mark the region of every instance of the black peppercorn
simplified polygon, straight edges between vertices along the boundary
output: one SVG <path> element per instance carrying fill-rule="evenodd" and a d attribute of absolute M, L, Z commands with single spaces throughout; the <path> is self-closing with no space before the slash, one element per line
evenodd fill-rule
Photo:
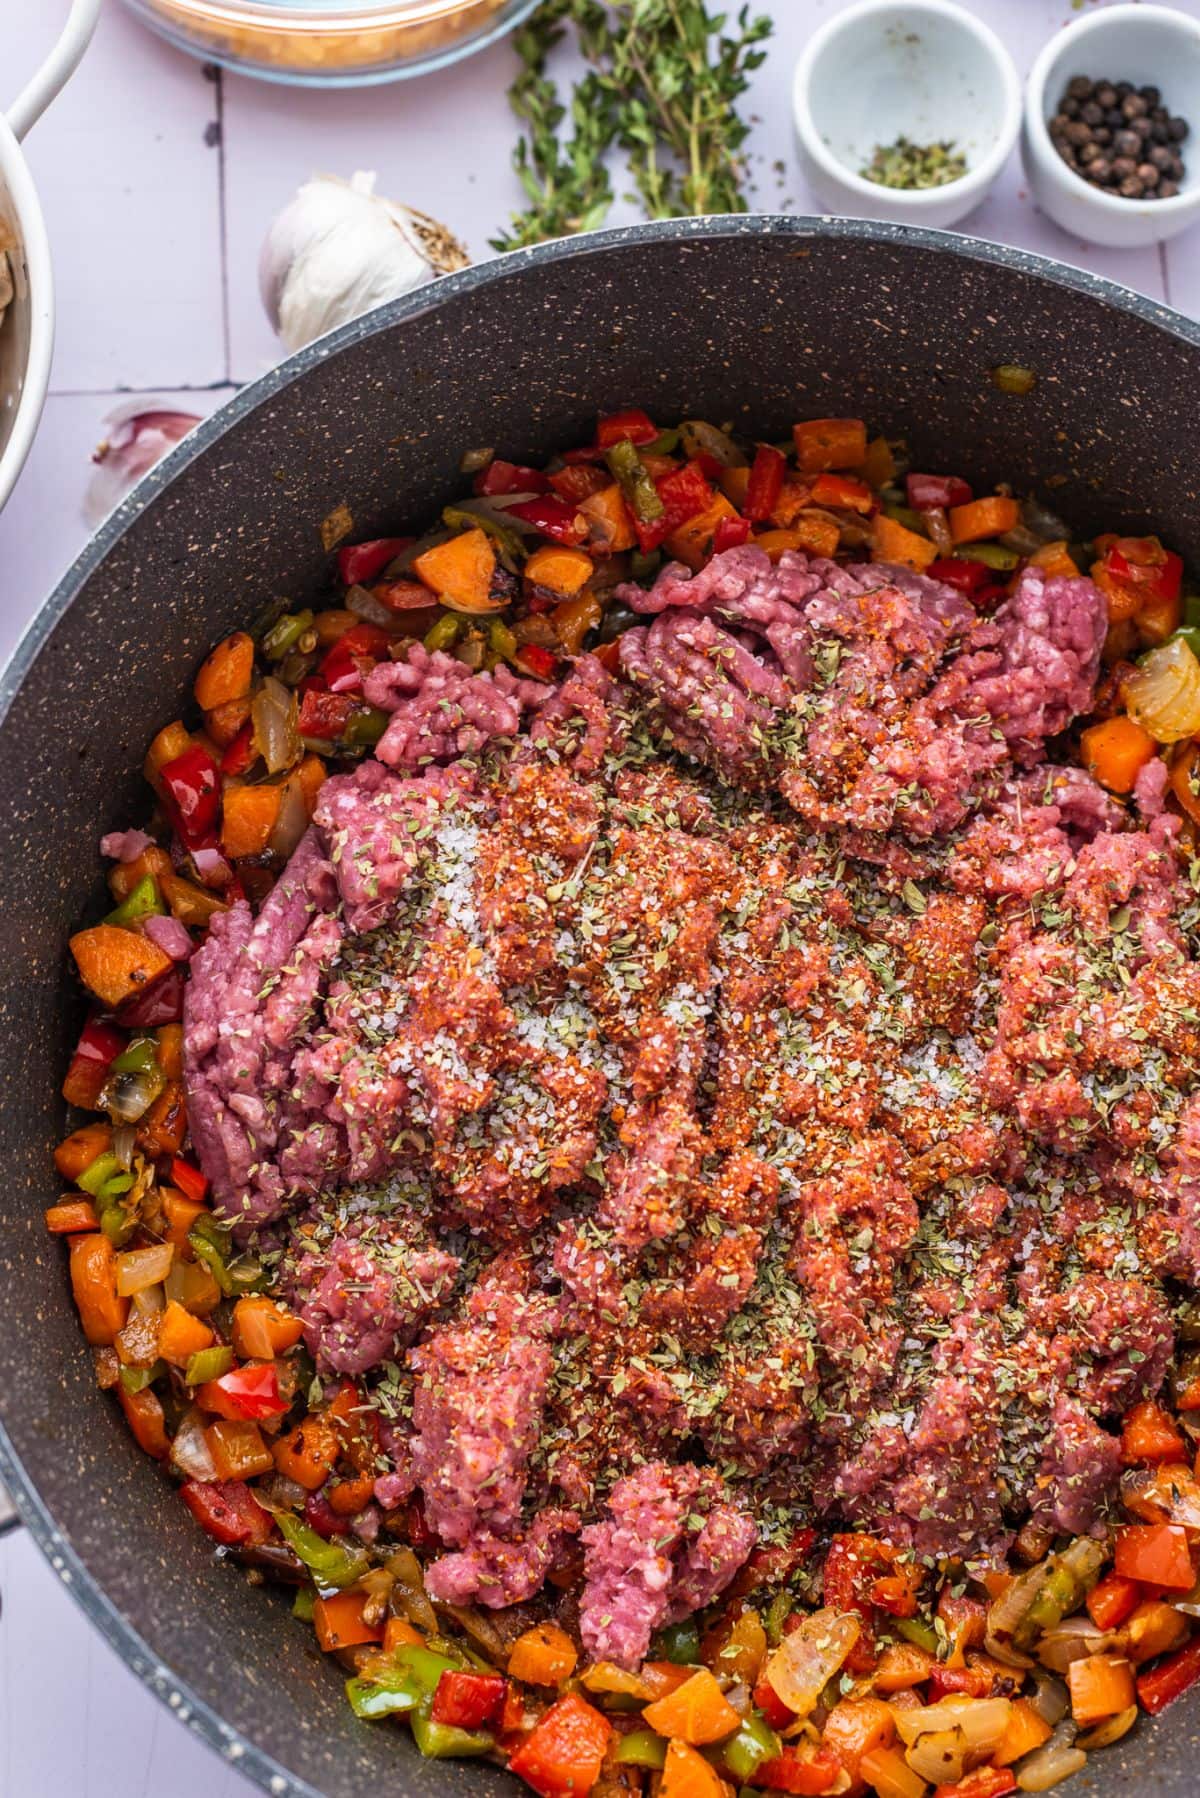
<path fill-rule="evenodd" d="M 1118 103 L 1120 103 L 1134 91 L 1133 84 L 1127 81 L 1119 81 L 1115 86 L 1115 91 Z"/>
<path fill-rule="evenodd" d="M 1188 121 L 1170 114 L 1157 85 L 1097 79 L 1080 74 L 1072 77 L 1063 90 L 1047 129 L 1061 158 L 1071 170 L 1094 187 L 1133 200 L 1156 200 L 1177 194 L 1185 172 L 1179 147 L 1189 135 Z"/>
<path fill-rule="evenodd" d="M 1172 152 L 1165 145 L 1157 144 L 1149 151 L 1148 160 L 1161 174 L 1170 171 L 1175 160 Z"/>
<path fill-rule="evenodd" d="M 1175 197 L 1179 191 L 1178 183 L 1173 180 L 1161 180 L 1156 191 L 1159 198 L 1168 198 Z"/>
<path fill-rule="evenodd" d="M 1126 179 L 1135 175 L 1137 165 L 1132 157 L 1120 156 L 1113 159 L 1112 164 L 1112 174 L 1119 181 Z"/>
<path fill-rule="evenodd" d="M 1105 109 L 1112 109 L 1117 103 L 1116 89 L 1110 82 L 1102 81 L 1095 86 L 1094 92 L 1097 102 Z"/>
<path fill-rule="evenodd" d="M 1160 179 L 1160 170 L 1149 161 L 1139 164 L 1136 171 L 1137 177 L 1142 183 L 1145 189 L 1152 189 L 1157 187 Z"/>
<path fill-rule="evenodd" d="M 1144 198 L 1144 186 L 1135 174 L 1124 179 L 1121 183 L 1118 191 L 1122 197 L 1131 198 Z"/>
<path fill-rule="evenodd" d="M 1137 93 L 1132 93 L 1122 98 L 1121 109 L 1124 117 L 1129 121 L 1143 116 L 1148 110 L 1145 100 Z"/>
<path fill-rule="evenodd" d="M 1159 106 L 1161 99 L 1161 92 L 1156 86 L 1148 85 L 1143 87 L 1139 90 L 1142 98 L 1146 103 L 1147 107 L 1152 109 Z"/>
<path fill-rule="evenodd" d="M 1172 141 L 1181 142 L 1185 140 L 1189 133 L 1189 126 L 1187 121 L 1178 117 L 1172 117 L 1168 122 L 1168 131 Z"/>
<path fill-rule="evenodd" d="M 1095 100 L 1089 100 L 1082 105 L 1080 117 L 1092 128 L 1103 124 L 1104 116 L 1104 110 Z"/>
<path fill-rule="evenodd" d="M 1135 132 L 1125 129 L 1115 133 L 1112 142 L 1114 153 L 1120 156 L 1137 156 L 1140 150 L 1141 140 Z"/>
<path fill-rule="evenodd" d="M 1091 141 L 1091 127 L 1082 121 L 1072 121 L 1067 126 L 1064 133 L 1066 140 L 1077 147 L 1085 144 Z"/>
<path fill-rule="evenodd" d="M 1092 95 L 1094 85 L 1093 81 L 1087 75 L 1077 75 L 1068 82 L 1066 91 L 1069 97 L 1078 100 L 1086 100 Z"/>
<path fill-rule="evenodd" d="M 1088 179 L 1098 185 L 1104 185 L 1110 180 L 1112 171 L 1111 163 L 1108 159 L 1101 157 L 1092 162 L 1088 167 L 1086 172 Z"/>

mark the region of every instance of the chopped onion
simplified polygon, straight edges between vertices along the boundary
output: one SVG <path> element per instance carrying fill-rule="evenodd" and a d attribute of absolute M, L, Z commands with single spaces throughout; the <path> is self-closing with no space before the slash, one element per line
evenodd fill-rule
<path fill-rule="evenodd" d="M 204 1416 L 197 1407 L 192 1407 L 183 1415 L 171 1445 L 171 1461 L 186 1477 L 203 1482 L 214 1482 L 217 1478 L 217 1471 L 204 1432 Z"/>
<path fill-rule="evenodd" d="M 395 1577 L 394 1599 L 410 1622 L 423 1633 L 436 1634 L 438 1628 L 436 1614 L 426 1594 L 420 1564 L 412 1550 L 407 1548 L 399 1548 L 386 1561 L 387 1570 Z"/>
<path fill-rule="evenodd" d="M 309 816 L 303 788 L 298 773 L 290 776 L 284 784 L 283 794 L 276 820 L 269 837 L 267 847 L 273 853 L 285 858 L 290 856 L 308 828 Z"/>
<path fill-rule="evenodd" d="M 113 1075 L 106 1084 L 103 1095 L 104 1104 L 114 1118 L 126 1123 L 135 1123 L 140 1119 L 163 1090 L 165 1080 L 160 1070 L 132 1071 Z"/>
<path fill-rule="evenodd" d="M 1056 1728 L 1047 1742 L 1019 1763 L 1016 1773 L 1018 1788 L 1023 1791 L 1040 1792 L 1051 1788 L 1080 1770 L 1086 1763 L 1087 1755 L 1075 1747 L 1076 1727 L 1072 1721 L 1064 1720 Z"/>
<path fill-rule="evenodd" d="M 165 1310 L 166 1300 L 164 1284 L 154 1284 L 135 1291 L 132 1295 L 132 1310 L 142 1316 L 157 1316 Z"/>
<path fill-rule="evenodd" d="M 251 703 L 251 718 L 253 729 L 253 747 L 263 758 L 269 773 L 278 773 L 291 766 L 300 753 L 301 746 L 297 726 L 297 703 L 294 695 L 275 676 L 266 676 Z"/>
<path fill-rule="evenodd" d="M 942 508 L 929 508 L 922 513 L 928 534 L 941 557 L 953 557 L 955 546 L 951 535 L 946 511 Z"/>
<path fill-rule="evenodd" d="M 825 1608 L 804 1618 L 801 1624 L 787 1636 L 767 1661 L 765 1671 L 768 1682 L 782 1702 L 800 1717 L 807 1716 L 815 1707 L 826 1684 L 841 1667 L 861 1635 L 861 1622 L 857 1616 Z"/>
<path fill-rule="evenodd" d="M 136 1140 L 136 1131 L 132 1125 L 120 1125 L 113 1131 L 111 1150 L 122 1169 L 127 1172 L 131 1170 Z"/>
<path fill-rule="evenodd" d="M 174 1256 L 174 1247 L 170 1242 L 119 1253 L 115 1260 L 116 1286 L 118 1296 L 129 1296 L 161 1283 L 169 1272 Z"/>
<path fill-rule="evenodd" d="M 961 1704 L 944 1701 L 931 1706 L 894 1711 L 897 1731 L 906 1744 L 911 1744 L 924 1733 L 961 1729 L 971 1750 L 988 1752 L 999 1743 L 1007 1727 L 1011 1712 L 1011 1702 L 1003 1697 L 974 1700 Z"/>
<path fill-rule="evenodd" d="M 1012 1639 L 1029 1610 L 1046 1577 L 1046 1563 L 1040 1562 L 1017 1577 L 990 1607 L 987 1616 L 986 1651 L 991 1657 L 1017 1667 L 1027 1668 L 1033 1665 L 1032 1659 L 1013 1647 Z"/>
<path fill-rule="evenodd" d="M 1029 1699 L 1029 1703 L 1043 1721 L 1053 1728 L 1065 1717 L 1069 1708 L 1069 1694 L 1065 1683 L 1039 1668 L 1033 1675 L 1034 1690 Z"/>
<path fill-rule="evenodd" d="M 1086 1615 L 1076 1615 L 1042 1631 L 1037 1646 L 1037 1657 L 1043 1665 L 1057 1672 L 1064 1672 L 1076 1660 L 1104 1652 L 1115 1644 L 1117 1638 L 1114 1632 L 1103 1630 Z"/>
<path fill-rule="evenodd" d="M 1130 715 L 1160 743 L 1171 743 L 1200 732 L 1200 662 L 1184 640 L 1177 637 L 1151 650 L 1124 683 L 1123 694 Z"/>
<path fill-rule="evenodd" d="M 702 420 L 688 420 L 680 426 L 681 445 L 689 458 L 703 453 L 710 455 L 724 467 L 746 466 L 747 458 L 727 433 Z"/>
<path fill-rule="evenodd" d="M 1076 1739 L 1076 1746 L 1084 1751 L 1111 1745 L 1123 1737 L 1138 1719 L 1139 1707 L 1135 1704 L 1103 1721 L 1094 1728 Z"/>
<path fill-rule="evenodd" d="M 922 1734 L 906 1751 L 905 1759 L 909 1767 L 921 1778 L 937 1785 L 955 1784 L 962 1778 L 969 1750 L 964 1732 L 957 1727 Z"/>
<path fill-rule="evenodd" d="M 356 616 L 385 629 L 394 630 L 397 622 L 396 614 L 383 605 L 367 588 L 357 584 L 349 588 L 345 596 L 345 608 Z"/>

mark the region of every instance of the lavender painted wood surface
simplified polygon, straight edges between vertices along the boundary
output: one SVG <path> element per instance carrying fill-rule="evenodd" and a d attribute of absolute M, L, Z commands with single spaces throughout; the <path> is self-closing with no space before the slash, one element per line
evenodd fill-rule
<path fill-rule="evenodd" d="M 0 522 L 0 655 L 4 655 L 87 535 L 79 507 L 106 412 L 130 393 L 148 393 L 204 414 L 277 359 L 277 346 L 259 305 L 255 263 L 264 229 L 293 187 L 315 169 L 346 175 L 358 167 L 378 170 L 380 190 L 429 210 L 457 230 L 478 259 L 519 196 L 508 162 L 513 133 L 503 94 L 514 63 L 506 44 L 424 80 L 355 94 L 288 90 L 212 74 L 148 36 L 112 0 L 81 72 L 29 140 L 29 157 L 46 212 L 58 276 L 58 344 L 50 399 L 34 453 Z M 91 1630 L 22 1531 L 0 1539 L 0 1798 L 71 1792 L 74 1798 L 135 1798 L 169 1791 L 174 1798 L 246 1798 L 252 1788 L 170 1718 Z M 1067 238 L 1032 208 L 1017 158 L 965 229 L 1094 269 L 1194 314 L 1200 310 L 1200 231 L 1162 249 L 1118 254 Z M 791 71 L 807 33 L 842 0 L 758 0 L 776 19 L 775 45 L 753 88 L 753 204 L 765 210 L 818 210 L 795 170 L 790 109 Z M 14 91 L 54 34 L 65 0 L 23 5 L 0 3 L 0 71 Z M 1070 0 L 973 0 L 974 10 L 1002 32 L 1023 70 L 1045 38 L 1075 16 Z"/>

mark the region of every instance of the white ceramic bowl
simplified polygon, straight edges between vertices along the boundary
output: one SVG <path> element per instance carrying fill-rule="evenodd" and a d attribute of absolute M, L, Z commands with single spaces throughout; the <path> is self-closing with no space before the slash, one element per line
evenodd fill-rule
<path fill-rule="evenodd" d="M 839 11 L 811 37 L 797 67 L 794 85 L 794 111 L 801 165 L 814 191 L 830 209 L 854 216 L 943 227 L 957 223 L 981 201 L 1008 159 L 1021 126 L 1020 84 L 1011 57 L 995 33 L 952 0 L 865 0 Z M 942 187 L 913 190 L 890 189 L 867 180 L 860 172 L 879 145 L 891 145 L 901 134 L 919 145 L 950 140 L 967 159 L 966 174 Z"/>
<path fill-rule="evenodd" d="M 1027 84 L 1022 152 L 1031 191 L 1042 210 L 1065 230 L 1088 241 L 1121 248 L 1142 246 L 1172 237 L 1200 217 L 1200 20 L 1165 6 L 1124 4 L 1105 8 L 1074 21 L 1050 40 L 1033 65 Z M 1047 129 L 1069 80 L 1076 75 L 1158 86 L 1171 113 L 1186 118 L 1194 129 L 1181 148 L 1187 170 L 1178 195 L 1161 201 L 1131 200 L 1091 186 L 1060 158 Z"/>

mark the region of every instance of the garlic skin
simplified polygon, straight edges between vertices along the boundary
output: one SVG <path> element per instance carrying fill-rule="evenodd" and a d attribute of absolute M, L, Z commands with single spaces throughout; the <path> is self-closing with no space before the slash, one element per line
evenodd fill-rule
<path fill-rule="evenodd" d="M 93 453 L 95 471 L 85 493 L 83 511 L 86 522 L 95 529 L 126 496 L 139 479 L 200 422 L 199 417 L 141 398 L 116 407 L 102 420 L 106 435 Z"/>
<path fill-rule="evenodd" d="M 320 174 L 302 185 L 268 230 L 259 261 L 259 289 L 268 317 L 287 349 L 293 351 L 375 307 L 423 285 L 436 276 L 468 266 L 469 259 L 461 243 L 441 225 L 425 215 L 374 194 L 374 172 L 356 172 L 350 182 Z"/>

